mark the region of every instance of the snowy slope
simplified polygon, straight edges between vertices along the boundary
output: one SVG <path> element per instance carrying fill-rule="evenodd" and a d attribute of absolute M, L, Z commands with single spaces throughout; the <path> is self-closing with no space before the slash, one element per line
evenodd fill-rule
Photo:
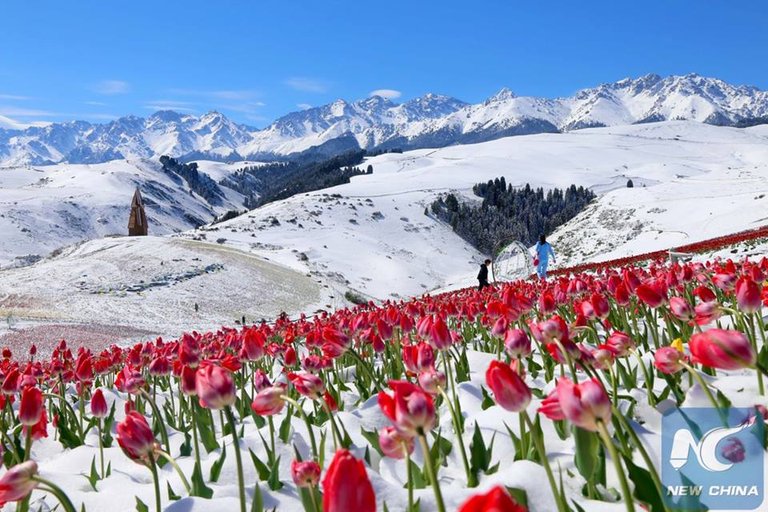
<path fill-rule="evenodd" d="M 718 127 L 692 122 L 671 122 L 623 127 L 588 129 L 566 134 L 546 134 L 506 138 L 480 144 L 381 155 L 367 160 L 374 168 L 374 174 L 352 178 L 352 183 L 275 202 L 229 222 L 181 235 L 187 237 L 225 238 L 227 245 L 255 253 L 377 298 L 414 295 L 453 283 L 472 283 L 481 255 L 455 235 L 449 227 L 424 214 L 424 210 L 439 194 L 454 191 L 469 197 L 474 184 L 504 175 L 509 184 L 560 187 L 576 184 L 590 187 L 602 195 L 597 205 L 554 238 L 556 247 L 568 264 L 630 251 L 648 251 L 681 240 L 710 237 L 752 227 L 768 214 L 761 200 L 751 199 L 768 185 L 768 130 L 764 127 L 742 129 Z M 584 228 L 577 222 L 594 222 L 615 204 L 623 205 L 621 216 L 627 220 L 612 227 L 590 228 L 590 239 L 578 240 Z M 663 230 L 663 234 L 649 233 L 635 238 L 635 230 Z M 643 208 L 642 228 L 635 227 L 640 204 Z M 633 190 L 623 188 L 630 177 L 636 183 Z M 679 198 L 689 198 L 680 207 L 672 206 Z M 612 253 L 605 250 L 609 242 L 617 244 Z M 637 243 L 620 247 L 626 238 Z"/>
<path fill-rule="evenodd" d="M 131 198 L 136 187 L 140 186 L 146 205 L 151 234 L 161 235 L 185 230 L 210 221 L 216 216 L 230 209 L 241 209 L 243 197 L 233 191 L 223 187 L 226 197 L 221 206 L 213 207 L 200 197 L 190 193 L 184 180 L 176 180 L 162 171 L 158 163 L 141 160 L 120 160 L 102 164 L 67 165 L 4 168 L 0 170 L 0 268 L 19 258 L 30 255 L 43 256 L 56 249 L 75 242 L 117 234 L 126 234 Z"/>
<path fill-rule="evenodd" d="M 670 120 L 693 120 L 710 124 L 728 126 L 765 122 L 768 117 L 768 93 L 749 86 L 735 86 L 718 79 L 695 75 L 661 77 L 651 74 L 634 79 L 629 78 L 578 91 L 574 96 L 554 99 L 517 96 L 505 88 L 483 102 L 471 105 L 447 96 L 430 93 L 399 105 L 377 96 L 353 102 L 340 99 L 328 104 L 285 115 L 261 130 L 234 123 L 218 112 L 210 112 L 199 117 L 168 111 L 160 111 L 147 118 L 127 116 L 103 125 L 77 121 L 32 127 L 13 126 L 0 119 L 0 165 L 60 163 L 93 163 L 125 158 L 156 158 L 163 154 L 191 159 L 233 160 L 260 159 L 300 152 L 322 144 L 347 141 L 362 148 L 405 149 L 434 148 L 492 140 L 513 135 L 554 132 L 601 126 L 614 126 Z"/>

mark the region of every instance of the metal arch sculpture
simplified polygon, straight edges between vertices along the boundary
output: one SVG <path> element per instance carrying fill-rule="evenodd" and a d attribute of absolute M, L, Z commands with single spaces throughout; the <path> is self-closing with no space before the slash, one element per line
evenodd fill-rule
<path fill-rule="evenodd" d="M 532 261 L 532 257 L 528 249 L 522 242 L 515 240 L 504 245 L 496 253 L 492 267 L 494 281 L 510 281 L 528 278 L 534 271 Z"/>

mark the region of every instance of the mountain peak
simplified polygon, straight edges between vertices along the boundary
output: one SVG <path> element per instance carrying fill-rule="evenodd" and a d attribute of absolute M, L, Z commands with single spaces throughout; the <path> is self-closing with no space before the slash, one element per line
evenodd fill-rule
<path fill-rule="evenodd" d="M 507 101 L 516 98 L 516 96 L 508 87 L 504 87 L 499 90 L 496 94 L 489 98 L 488 102 L 496 102 Z"/>

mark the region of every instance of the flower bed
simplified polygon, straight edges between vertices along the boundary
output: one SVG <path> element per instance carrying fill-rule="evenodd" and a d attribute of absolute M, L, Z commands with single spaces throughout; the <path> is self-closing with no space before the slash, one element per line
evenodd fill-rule
<path fill-rule="evenodd" d="M 667 496 L 660 475 L 661 414 L 687 405 L 707 406 L 725 416 L 732 404 L 749 408 L 752 424 L 763 423 L 765 366 L 768 361 L 762 312 L 768 259 L 758 263 L 725 261 L 597 268 L 597 272 L 543 281 L 519 281 L 478 291 L 470 289 L 402 302 L 365 305 L 331 314 L 206 333 L 188 333 L 173 341 L 158 340 L 97 351 L 60 342 L 49 358 L 3 350 L 0 366 L 3 473 L 0 477 L 0 502 L 16 502 L 19 511 L 59 506 L 59 510 L 187 510 L 428 511 L 672 510 L 680 502 Z M 755 454 L 732 442 L 723 455 L 735 464 Z M 766 459 L 761 445 L 757 461 Z"/>

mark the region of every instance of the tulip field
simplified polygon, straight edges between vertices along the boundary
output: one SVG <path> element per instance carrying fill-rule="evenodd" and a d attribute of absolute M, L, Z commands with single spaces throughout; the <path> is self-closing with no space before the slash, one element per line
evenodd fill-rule
<path fill-rule="evenodd" d="M 643 266 L 604 267 L 593 273 L 567 274 L 544 280 L 526 280 L 350 309 L 205 333 L 189 332 L 174 340 L 151 340 L 128 347 L 111 346 L 98 353 L 60 341 L 50 355 L 3 350 L 0 365 L 0 426 L 3 469 L 0 479 L 1 510 L 120 511 L 303 511 L 311 512 L 434 511 L 627 511 L 704 510 L 695 496 L 669 498 L 661 478 L 661 415 L 681 407 L 708 407 L 725 414 L 732 405 L 751 410 L 750 422 L 768 419 L 765 394 L 768 366 L 763 309 L 768 302 L 768 260 L 671 263 L 656 261 Z M 735 465 L 744 460 L 744 448 L 735 442 L 722 455 Z"/>

